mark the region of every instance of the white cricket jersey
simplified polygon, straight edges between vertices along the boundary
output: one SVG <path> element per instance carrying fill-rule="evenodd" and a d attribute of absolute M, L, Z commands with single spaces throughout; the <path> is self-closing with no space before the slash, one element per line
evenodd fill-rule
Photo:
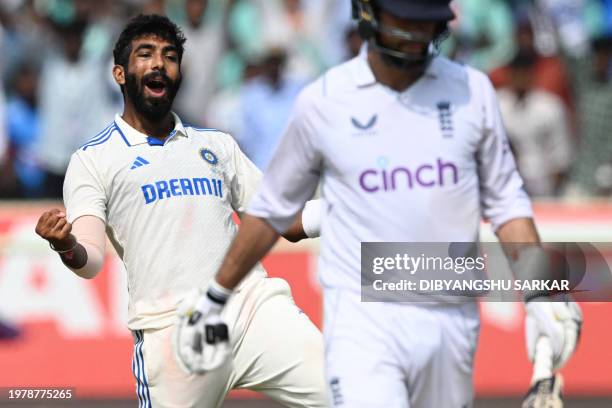
<path fill-rule="evenodd" d="M 238 228 L 231 217 L 234 211 L 243 212 L 260 180 L 260 172 L 241 151 L 230 135 L 214 130 L 184 126 L 176 115 L 174 129 L 164 142 L 146 136 L 131 127 L 117 114 L 113 123 L 73 154 L 65 177 L 64 198 L 69 222 L 85 215 L 93 215 L 105 221 L 109 238 L 127 268 L 129 297 L 129 329 L 162 328 L 173 323 L 176 306 L 190 290 L 207 285 L 218 269 Z M 251 276 L 255 279 L 266 274 L 259 264 Z"/>
<path fill-rule="evenodd" d="M 493 88 L 485 74 L 442 57 L 435 57 L 424 76 L 402 93 L 377 83 L 366 59 L 366 51 L 359 56 L 330 70 L 301 93 L 282 141 L 248 210 L 250 214 L 267 219 L 278 232 L 286 230 L 294 216 L 312 194 L 321 178 L 323 201 L 320 262 L 319 267 L 320 279 L 324 287 L 360 289 L 360 242 L 473 242 L 477 240 L 481 216 L 490 221 L 494 229 L 513 218 L 532 216 L 532 209 L 507 141 Z"/>

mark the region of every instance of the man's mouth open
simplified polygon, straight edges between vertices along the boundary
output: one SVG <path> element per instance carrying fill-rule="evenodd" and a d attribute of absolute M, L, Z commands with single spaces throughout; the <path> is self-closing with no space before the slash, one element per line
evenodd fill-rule
<path fill-rule="evenodd" d="M 166 82 L 160 79 L 153 79 L 145 82 L 145 87 L 152 96 L 158 98 L 162 97 L 166 95 L 167 87 Z"/>

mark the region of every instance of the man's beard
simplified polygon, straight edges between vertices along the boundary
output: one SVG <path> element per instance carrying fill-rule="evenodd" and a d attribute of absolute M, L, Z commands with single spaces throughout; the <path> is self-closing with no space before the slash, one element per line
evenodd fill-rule
<path fill-rule="evenodd" d="M 430 63 L 433 56 L 429 51 L 429 47 L 426 47 L 419 53 L 406 54 L 401 51 L 382 45 L 378 39 L 374 37 L 370 44 L 380 53 L 382 61 L 388 66 L 403 71 L 419 71 L 424 72 Z"/>
<path fill-rule="evenodd" d="M 159 122 L 170 112 L 175 97 L 180 87 L 182 76 L 176 81 L 171 80 L 165 73 L 155 72 L 143 76 L 140 83 L 134 73 L 127 73 L 125 87 L 127 96 L 133 104 L 136 111 L 150 122 Z M 164 82 L 166 93 L 160 98 L 146 97 L 144 93 L 145 84 L 152 79 L 157 79 Z"/>

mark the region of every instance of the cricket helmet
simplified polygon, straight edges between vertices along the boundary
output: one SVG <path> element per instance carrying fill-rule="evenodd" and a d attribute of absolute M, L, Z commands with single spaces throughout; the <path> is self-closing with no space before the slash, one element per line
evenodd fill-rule
<path fill-rule="evenodd" d="M 448 22 L 455 17 L 450 5 L 451 0 L 352 0 L 353 18 L 357 20 L 359 33 L 375 49 L 381 53 L 384 59 L 394 66 L 401 68 L 409 68 L 420 65 L 426 66 L 437 52 L 440 44 L 448 34 Z M 433 38 L 420 32 L 403 30 L 381 24 L 378 20 L 377 13 L 383 11 L 397 18 L 423 22 L 432 22 L 439 23 Z M 386 47 L 380 44 L 379 37 L 381 33 L 426 45 L 425 52 L 415 53 L 408 53 Z"/>

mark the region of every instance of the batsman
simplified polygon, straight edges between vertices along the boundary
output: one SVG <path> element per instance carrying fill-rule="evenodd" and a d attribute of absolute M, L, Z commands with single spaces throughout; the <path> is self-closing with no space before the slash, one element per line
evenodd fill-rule
<path fill-rule="evenodd" d="M 220 286 L 228 295 L 292 224 L 301 208 L 322 182 L 320 278 L 324 296 L 325 367 L 330 406 L 398 408 L 469 407 L 473 405 L 473 365 L 479 330 L 479 315 L 476 303 L 361 303 L 361 242 L 477 242 L 482 218 L 489 222 L 502 245 L 524 244 L 527 249 L 539 246 L 539 237 L 532 216 L 532 209 L 508 143 L 494 90 L 486 74 L 438 55 L 437 51 L 454 16 L 448 0 L 353 0 L 353 9 L 360 33 L 367 41 L 358 57 L 332 68 L 301 92 L 285 134 L 248 209 L 242 225 L 209 290 L 213 296 Z M 535 372 L 533 389 L 524 403 L 528 406 L 559 406 L 559 384 L 552 372 L 565 364 L 575 350 L 582 319 L 578 306 L 567 298 L 559 302 L 542 295 L 526 297 L 526 337 L 530 357 L 547 356 L 548 364 Z M 201 315 L 213 321 L 219 310 L 202 301 Z M 206 325 L 186 323 L 185 330 L 203 331 Z M 524 256 L 520 247 L 514 263 Z"/>

